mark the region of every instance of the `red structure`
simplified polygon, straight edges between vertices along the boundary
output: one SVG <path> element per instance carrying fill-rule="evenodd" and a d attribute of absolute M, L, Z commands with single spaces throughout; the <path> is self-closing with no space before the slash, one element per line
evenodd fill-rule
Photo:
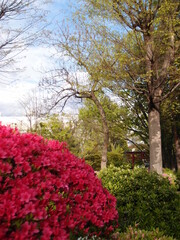
<path fill-rule="evenodd" d="M 149 156 L 148 152 L 142 151 L 135 151 L 133 152 L 127 152 L 125 153 L 128 160 L 131 160 L 132 165 L 132 169 L 134 168 L 135 162 L 139 162 L 139 161 L 143 163 L 144 163 L 145 166 L 148 166 L 149 164 Z"/>

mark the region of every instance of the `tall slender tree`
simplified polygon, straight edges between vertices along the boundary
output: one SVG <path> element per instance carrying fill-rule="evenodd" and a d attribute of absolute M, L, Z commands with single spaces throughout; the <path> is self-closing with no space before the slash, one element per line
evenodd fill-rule
<path fill-rule="evenodd" d="M 27 95 L 23 97 L 19 100 L 19 104 L 20 104 L 24 111 L 24 115 L 26 116 L 28 123 L 27 129 L 32 132 L 34 129 L 34 131 L 37 129 L 38 125 L 42 118 L 46 116 L 48 113 L 47 101 L 48 95 L 47 93 L 40 91 L 40 89 L 32 89 Z"/>
<path fill-rule="evenodd" d="M 79 119 L 79 127 L 82 133 L 82 138 L 84 138 L 85 147 L 84 151 L 82 151 L 84 155 L 101 153 L 103 142 L 103 128 L 99 111 L 95 104 L 88 99 L 84 103 L 84 107 L 80 108 L 78 117 Z M 127 151 L 127 143 L 126 139 L 127 133 L 127 126 L 125 122 L 128 121 L 127 116 L 127 109 L 123 106 L 118 106 L 118 104 L 114 102 L 108 97 L 101 94 L 102 95 L 98 97 L 105 111 L 109 129 L 109 140 L 110 144 L 108 147 L 108 151 L 111 151 L 111 147 L 117 148 L 119 147 L 125 151 L 125 148 Z"/>
<path fill-rule="evenodd" d="M 107 153 L 109 141 L 109 129 L 105 112 L 103 106 L 99 100 L 98 93 L 105 94 L 106 84 L 108 77 L 103 69 L 109 68 L 109 66 L 114 64 L 110 53 L 111 49 L 107 48 L 104 52 L 104 45 L 102 49 L 101 43 L 103 39 L 97 32 L 87 28 L 87 25 L 81 22 L 75 24 L 73 29 L 66 27 L 61 27 L 58 35 L 53 39 L 53 43 L 58 55 L 60 52 L 60 63 L 63 55 L 68 60 L 63 65 L 55 69 L 42 80 L 42 85 L 53 92 L 53 100 L 51 98 L 52 108 L 60 104 L 64 107 L 68 100 L 73 97 L 77 99 L 89 99 L 95 104 L 100 114 L 103 132 L 103 141 L 102 154 L 101 169 L 106 168 L 107 162 Z M 108 40 L 104 40 L 104 44 L 108 45 Z"/>

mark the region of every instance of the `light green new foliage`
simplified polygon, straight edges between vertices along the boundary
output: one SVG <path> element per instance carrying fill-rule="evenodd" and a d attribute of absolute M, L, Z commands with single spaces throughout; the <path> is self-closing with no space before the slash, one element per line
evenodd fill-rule
<path fill-rule="evenodd" d="M 79 131 L 81 131 L 81 135 L 80 138 L 82 143 L 81 154 L 93 167 L 95 170 L 99 170 L 100 166 L 100 159 L 102 154 L 101 149 L 102 151 L 103 139 L 103 128 L 99 112 L 97 108 L 93 103 L 93 102 L 87 99 L 84 104 L 84 106 L 79 111 Z M 119 106 L 115 102 L 111 101 L 107 96 L 106 98 L 103 94 L 99 94 L 99 98 L 105 112 L 109 129 L 109 137 L 108 156 L 108 160 L 107 164 L 113 163 L 118 166 L 121 165 L 121 159 L 123 161 L 124 153 L 127 149 L 127 144 L 125 139 L 127 134 L 126 126 L 125 122 L 126 122 L 127 112 L 125 107 Z"/>
<path fill-rule="evenodd" d="M 177 187 L 176 182 L 177 178 L 176 180 L 176 175 L 175 171 L 171 170 L 167 168 L 165 168 L 164 167 L 162 176 L 168 179 L 171 185 L 173 185 L 178 188 L 178 185 Z"/>
<path fill-rule="evenodd" d="M 118 147 L 118 146 L 125 150 L 127 148 L 125 138 L 127 134 L 127 131 L 125 122 L 128 121 L 127 118 L 127 110 L 126 108 L 122 106 L 118 106 L 116 102 L 111 101 L 110 98 L 107 97 L 102 94 L 98 94 L 100 95 L 98 96 L 106 114 L 107 121 L 109 129 L 110 139 L 110 144 L 109 149 L 114 149 Z M 96 106 L 91 101 L 87 99 L 84 103 L 84 107 L 81 108 L 79 112 L 79 116 L 80 128 L 82 128 L 84 136 L 86 136 L 85 142 L 89 140 L 93 141 L 95 147 L 96 144 L 100 146 L 102 144 L 103 138 L 102 140 L 102 135 L 103 129 L 99 112 Z M 87 145 L 90 146 L 89 142 Z M 112 143 L 112 148 L 111 146 Z"/>
<path fill-rule="evenodd" d="M 41 135 L 45 138 L 50 139 L 57 140 L 60 142 L 65 142 L 68 144 L 68 148 L 75 154 L 78 155 L 79 149 L 79 143 L 76 139 L 74 135 L 73 136 L 74 129 L 73 124 L 72 126 L 70 122 L 65 124 L 64 124 L 63 120 L 61 120 L 58 114 L 54 114 L 47 117 L 45 121 L 40 122 L 37 128 L 36 132 Z"/>

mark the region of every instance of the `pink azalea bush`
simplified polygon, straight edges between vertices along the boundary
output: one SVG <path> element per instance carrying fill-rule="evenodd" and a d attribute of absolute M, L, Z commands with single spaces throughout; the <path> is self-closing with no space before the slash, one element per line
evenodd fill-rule
<path fill-rule="evenodd" d="M 26 239 L 40 239 L 44 240 L 53 239 L 65 240 L 80 236 L 88 236 L 95 235 L 107 237 L 113 229 L 117 222 L 118 215 L 116 209 L 116 200 L 107 190 L 103 188 L 101 182 L 95 175 L 93 169 L 82 160 L 77 158 L 69 152 L 64 143 L 60 143 L 56 141 L 48 141 L 39 136 L 28 133 L 20 134 L 17 129 L 13 129 L 0 124 L 0 239 L 10 239 L 17 240 Z"/>

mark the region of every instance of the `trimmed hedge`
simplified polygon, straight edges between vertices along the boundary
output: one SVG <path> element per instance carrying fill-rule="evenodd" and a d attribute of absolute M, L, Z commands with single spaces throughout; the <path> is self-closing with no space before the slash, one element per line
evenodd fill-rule
<path fill-rule="evenodd" d="M 180 220 L 180 196 L 174 186 L 171 186 L 168 179 L 162 177 L 155 173 L 148 173 L 146 169 L 139 168 L 135 168 L 134 170 L 118 168 L 111 166 L 109 168 L 105 169 L 98 174 L 101 179 L 103 184 L 117 199 L 117 207 L 119 215 L 119 226 L 121 231 L 124 232 L 128 226 L 138 223 L 140 229 L 151 230 L 158 228 L 168 236 L 173 236 L 180 240 L 180 230 L 179 226 Z"/>

